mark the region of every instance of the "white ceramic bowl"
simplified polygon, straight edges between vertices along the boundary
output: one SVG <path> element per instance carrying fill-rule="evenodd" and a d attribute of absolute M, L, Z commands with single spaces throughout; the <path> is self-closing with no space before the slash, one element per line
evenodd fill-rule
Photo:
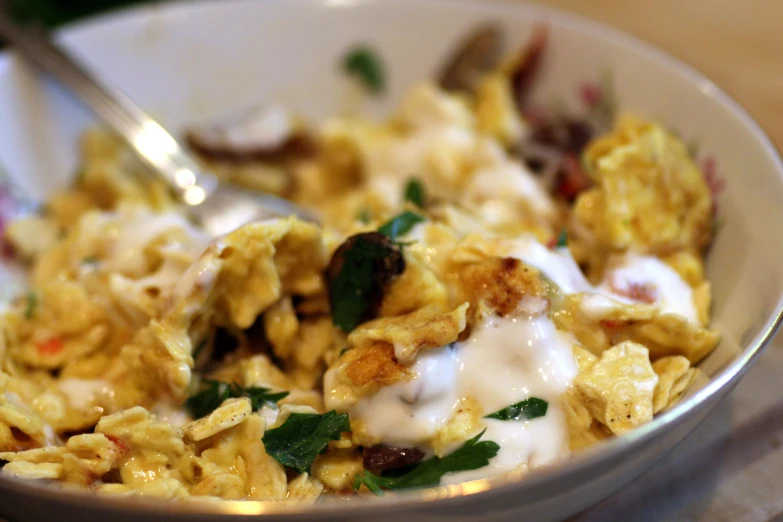
<path fill-rule="evenodd" d="M 337 109 L 346 86 L 337 64 L 344 50 L 361 41 L 381 50 L 389 73 L 389 94 L 367 109 L 376 114 L 384 114 L 417 79 L 432 76 L 457 41 L 479 22 L 493 20 L 505 26 L 512 47 L 525 42 L 535 21 L 545 21 L 551 26 L 550 45 L 534 94 L 543 103 L 556 99 L 575 104 L 579 85 L 611 70 L 619 105 L 661 120 L 688 140 L 697 140 L 703 155 L 712 155 L 729 189 L 720 197 L 720 218 L 724 223 L 709 254 L 708 272 L 714 291 L 714 326 L 724 334 L 721 345 L 701 366 L 711 380 L 672 409 L 636 431 L 579 455 L 565 464 L 529 475 L 415 492 L 399 497 L 302 507 L 257 502 L 212 504 L 160 504 L 142 499 L 96 497 L 45 488 L 36 484 L 0 478 L 0 512 L 15 520 L 91 520 L 136 521 L 144 519 L 193 521 L 226 520 L 265 512 L 274 520 L 515 520 L 554 520 L 568 516 L 601 499 L 642 472 L 684 438 L 735 385 L 776 329 L 783 305 L 783 242 L 776 240 L 783 215 L 783 166 L 771 143 L 746 112 L 707 79 L 664 54 L 618 32 L 572 16 L 516 2 L 441 0 L 227 0 L 166 4 L 122 12 L 68 28 L 61 33 L 62 41 L 177 132 L 184 126 L 263 101 L 279 100 L 314 118 L 324 117 Z M 90 115 L 52 84 L 46 83 L 10 56 L 0 57 L 0 163 L 15 182 L 37 197 L 66 184 L 78 165 L 76 142 L 79 132 L 90 123 Z"/>

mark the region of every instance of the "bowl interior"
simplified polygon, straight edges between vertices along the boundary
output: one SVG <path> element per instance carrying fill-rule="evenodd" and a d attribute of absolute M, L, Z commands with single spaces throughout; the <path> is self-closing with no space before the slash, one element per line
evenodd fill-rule
<path fill-rule="evenodd" d="M 656 118 L 699 147 L 701 159 L 712 162 L 728 188 L 720 197 L 719 232 L 709 255 L 708 274 L 713 286 L 714 326 L 724 334 L 719 348 L 701 365 L 706 374 L 714 378 L 750 346 L 756 348 L 768 333 L 779 311 L 783 281 L 783 242 L 776 240 L 777 227 L 783 220 L 783 182 L 781 166 L 769 142 L 742 110 L 707 80 L 660 53 L 614 31 L 558 13 L 518 3 L 445 0 L 387 2 L 346 0 L 228 0 L 160 5 L 111 16 L 69 28 L 59 35 L 64 44 L 159 118 L 162 123 L 180 134 L 186 125 L 268 101 L 282 102 L 311 118 L 320 119 L 343 109 L 348 85 L 338 65 L 342 54 L 356 43 L 368 43 L 381 53 L 388 73 L 389 89 L 384 97 L 366 101 L 366 111 L 376 117 L 387 113 L 411 85 L 423 78 L 432 77 L 456 42 L 479 22 L 492 20 L 506 27 L 509 51 L 526 42 L 534 22 L 550 23 L 550 45 L 533 96 L 542 104 L 558 103 L 577 109 L 580 86 L 610 74 L 618 107 Z M 51 82 L 43 81 L 21 62 L 4 55 L 0 62 L 0 163 L 11 179 L 36 198 L 66 184 L 78 168 L 77 143 L 79 133 L 93 121 L 89 113 Z M 684 411 L 695 403 L 687 401 L 678 407 Z"/>

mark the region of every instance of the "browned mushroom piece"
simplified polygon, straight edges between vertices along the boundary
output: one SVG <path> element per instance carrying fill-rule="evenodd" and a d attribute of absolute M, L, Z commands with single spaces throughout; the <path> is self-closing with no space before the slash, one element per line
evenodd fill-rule
<path fill-rule="evenodd" d="M 237 164 L 260 162 L 280 162 L 290 159 L 312 156 L 316 149 L 315 139 L 298 126 L 289 112 L 280 106 L 269 106 L 244 111 L 229 116 L 220 121 L 205 125 L 191 128 L 186 131 L 185 140 L 190 148 L 205 159 Z"/>
<path fill-rule="evenodd" d="M 402 448 L 387 446 L 376 446 L 363 449 L 363 465 L 365 469 L 376 472 L 402 468 L 417 463 L 422 460 L 424 456 L 424 452 L 416 448 Z"/>
<path fill-rule="evenodd" d="M 484 75 L 498 66 L 504 51 L 504 33 L 497 24 L 487 23 L 470 34 L 450 56 L 438 77 L 438 83 L 444 90 L 473 92 Z"/>
<path fill-rule="evenodd" d="M 388 237 L 378 232 L 366 232 L 349 237 L 334 253 L 326 272 L 330 303 L 334 322 L 345 331 L 350 331 L 360 323 L 375 317 L 382 301 L 386 289 L 393 279 L 405 270 L 405 261 L 401 248 Z"/>
<path fill-rule="evenodd" d="M 517 105 L 520 110 L 524 107 L 530 89 L 539 69 L 548 38 L 549 30 L 547 24 L 539 23 L 534 26 L 532 35 L 529 41 L 521 51 L 515 61 L 513 69 L 511 73 L 511 83 Z"/>

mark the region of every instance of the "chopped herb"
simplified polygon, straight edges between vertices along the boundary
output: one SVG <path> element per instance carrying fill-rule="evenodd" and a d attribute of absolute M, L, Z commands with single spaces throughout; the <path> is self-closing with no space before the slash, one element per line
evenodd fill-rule
<path fill-rule="evenodd" d="M 364 224 L 369 224 L 371 220 L 370 212 L 366 209 L 361 209 L 357 216 L 357 220 Z"/>
<path fill-rule="evenodd" d="M 540 417 L 545 416 L 548 408 L 548 402 L 538 398 L 533 397 L 509 406 L 485 417 L 505 421 L 531 420 Z"/>
<path fill-rule="evenodd" d="M 363 321 L 372 317 L 372 312 L 382 299 L 385 288 L 394 277 L 404 271 L 405 265 L 401 250 L 386 237 L 376 232 L 372 232 L 351 236 L 334 254 L 328 271 L 329 277 L 329 293 L 333 324 L 345 332 L 350 332 Z"/>
<path fill-rule="evenodd" d="M 492 441 L 478 441 L 485 432 L 481 433 L 469 440 L 457 450 L 443 458 L 433 457 L 408 468 L 404 473 L 385 476 L 378 475 L 366 470 L 356 476 L 353 487 L 356 491 L 364 483 L 375 495 L 383 495 L 382 488 L 391 490 L 418 487 L 426 487 L 437 486 L 444 475 L 451 472 L 468 471 L 478 469 L 488 465 L 490 459 L 496 456 L 500 448 L 498 444 Z"/>
<path fill-rule="evenodd" d="M 406 184 L 404 192 L 404 199 L 412 203 L 420 208 L 425 208 L 426 192 L 423 183 L 419 180 L 415 178 L 411 178 Z"/>
<path fill-rule="evenodd" d="M 27 296 L 27 300 L 24 315 L 25 319 L 31 319 L 34 317 L 38 303 L 38 297 L 36 292 L 30 291 Z"/>
<path fill-rule="evenodd" d="M 567 233 L 564 229 L 558 237 L 556 244 L 557 248 L 563 248 L 567 247 Z"/>
<path fill-rule="evenodd" d="M 243 396 L 248 396 L 251 400 L 251 406 L 253 410 L 257 410 L 266 405 L 272 408 L 277 408 L 277 403 L 289 395 L 289 391 L 284 391 L 271 393 L 271 390 L 263 387 L 251 387 L 244 389 Z"/>
<path fill-rule="evenodd" d="M 81 263 L 87 265 L 93 265 L 98 263 L 99 259 L 95 256 L 89 256 L 82 259 Z"/>
<path fill-rule="evenodd" d="M 189 398 L 186 402 L 186 407 L 195 418 L 202 418 L 218 408 L 226 399 L 233 398 L 247 397 L 251 399 L 252 409 L 257 410 L 266 404 L 277 408 L 277 403 L 290 393 L 286 391 L 272 393 L 269 389 L 261 387 L 254 387 L 244 388 L 235 383 L 228 383 L 215 380 L 203 379 L 200 386 L 201 390 Z"/>
<path fill-rule="evenodd" d="M 378 232 L 387 236 L 393 241 L 396 241 L 397 237 L 405 234 L 411 230 L 415 225 L 426 220 L 427 219 L 419 214 L 410 211 L 406 211 L 399 214 L 378 228 Z"/>
<path fill-rule="evenodd" d="M 341 432 L 350 432 L 350 425 L 348 415 L 343 413 L 339 414 L 333 410 L 323 414 L 310 414 L 292 413 L 281 426 L 267 431 L 262 438 L 267 453 L 284 466 L 302 472 L 309 471 L 315 458 L 325 449 L 329 441 L 340 439 Z"/>
<path fill-rule="evenodd" d="M 348 350 L 349 352 L 350 347 L 346 346 L 340 352 L 338 357 L 340 357 L 346 353 Z"/>
<path fill-rule="evenodd" d="M 208 344 L 208 338 L 204 338 L 206 339 L 201 340 L 195 348 L 192 353 L 192 358 L 195 360 L 193 361 L 197 360 L 200 355 Z"/>
<path fill-rule="evenodd" d="M 366 47 L 361 46 L 355 48 L 346 54 L 342 62 L 342 66 L 346 73 L 359 79 L 366 88 L 373 94 L 378 94 L 384 91 L 385 87 L 385 76 L 382 61 L 377 53 Z"/>

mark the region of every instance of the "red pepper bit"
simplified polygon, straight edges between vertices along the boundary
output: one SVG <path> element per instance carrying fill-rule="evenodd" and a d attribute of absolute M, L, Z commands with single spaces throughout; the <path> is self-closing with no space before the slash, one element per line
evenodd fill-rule
<path fill-rule="evenodd" d="M 56 355 L 60 353 L 64 349 L 64 345 L 63 340 L 57 337 L 53 337 L 36 343 L 37 352 L 41 355 Z"/>
<path fill-rule="evenodd" d="M 590 187 L 592 183 L 587 173 L 583 170 L 580 162 L 576 155 L 570 153 L 565 156 L 561 169 L 561 180 L 556 190 L 561 196 L 569 202 L 575 200 L 580 193 Z"/>
<path fill-rule="evenodd" d="M 614 320 L 600 320 L 600 325 L 606 328 L 616 328 L 622 325 L 624 321 Z"/>
<path fill-rule="evenodd" d="M 654 304 L 657 299 L 657 288 L 653 285 L 645 283 L 629 282 L 626 288 L 618 288 L 612 283 L 612 290 L 618 294 L 622 295 L 636 301 L 648 304 Z"/>
<path fill-rule="evenodd" d="M 128 447 L 122 439 L 113 435 L 109 434 L 104 434 L 104 436 L 117 446 L 118 450 L 123 454 L 129 451 Z"/>

